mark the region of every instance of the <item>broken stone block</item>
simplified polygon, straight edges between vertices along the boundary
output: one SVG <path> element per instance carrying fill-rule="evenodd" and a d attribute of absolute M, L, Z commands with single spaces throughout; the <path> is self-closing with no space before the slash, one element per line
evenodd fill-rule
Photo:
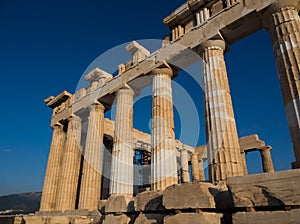
<path fill-rule="evenodd" d="M 172 216 L 167 216 L 164 220 L 164 224 L 209 224 L 221 224 L 222 222 L 222 220 L 223 214 L 211 213 L 183 213 Z"/>
<path fill-rule="evenodd" d="M 35 224 L 42 224 L 46 223 L 41 216 L 32 216 L 30 215 L 26 216 L 27 215 L 23 216 L 23 219 L 24 221 L 20 223 L 24 224 L 22 223 Z"/>
<path fill-rule="evenodd" d="M 106 204 L 105 211 L 107 213 L 119 213 L 134 212 L 134 202 L 131 196 L 119 195 L 111 195 Z"/>
<path fill-rule="evenodd" d="M 66 216 L 53 216 L 55 217 L 51 217 L 50 220 L 50 224 L 69 224 L 70 222 L 69 218 Z"/>
<path fill-rule="evenodd" d="M 164 191 L 163 196 L 163 204 L 166 209 L 179 209 L 212 208 L 216 208 L 214 197 L 219 193 L 218 187 L 209 183 L 199 182 L 201 183 L 186 183 L 177 185 L 173 185 L 169 187 Z"/>
<path fill-rule="evenodd" d="M 240 212 L 238 213 L 233 215 L 233 224 L 271 224 L 269 223 L 299 224 L 300 222 L 300 209 L 294 209 L 296 210 L 286 211 L 273 211 L 253 212 Z"/>
<path fill-rule="evenodd" d="M 164 214 L 140 214 L 136 220 L 135 220 L 134 224 L 163 224 L 163 220 L 165 216 Z"/>
<path fill-rule="evenodd" d="M 74 224 L 97 224 L 101 223 L 101 221 L 100 223 L 101 219 L 105 218 L 100 215 L 98 216 L 83 216 L 75 217 L 74 220 Z"/>
<path fill-rule="evenodd" d="M 164 210 L 164 208 L 162 204 L 163 192 L 164 191 L 144 191 L 146 192 L 139 193 L 135 198 L 134 202 L 135 210 L 138 211 L 160 211 Z"/>
<path fill-rule="evenodd" d="M 93 221 L 95 220 L 92 220 L 86 217 L 78 217 L 80 218 L 75 218 L 74 220 L 74 224 L 93 224 L 94 222 Z"/>
<path fill-rule="evenodd" d="M 121 215 L 115 215 L 109 214 L 111 215 L 106 215 L 105 219 L 103 223 L 104 224 L 128 224 L 130 222 L 130 218 L 123 214 Z"/>
<path fill-rule="evenodd" d="M 272 173 L 259 174 L 240 177 L 233 177 L 227 179 L 227 185 L 232 194 L 233 200 L 235 207 L 250 207 L 273 206 L 285 206 L 300 205 L 300 169 L 296 170 L 291 170 Z"/>

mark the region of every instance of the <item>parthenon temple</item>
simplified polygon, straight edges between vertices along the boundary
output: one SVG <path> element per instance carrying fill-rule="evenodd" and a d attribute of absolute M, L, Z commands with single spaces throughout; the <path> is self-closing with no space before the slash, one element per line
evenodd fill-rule
<path fill-rule="evenodd" d="M 118 67 L 118 74 L 114 75 L 97 66 L 83 77 L 90 85 L 72 94 L 64 90 L 60 95 L 48 97 L 45 102 L 53 111 L 51 122 L 53 132 L 39 212 L 32 216 L 15 218 L 15 223 L 102 223 L 106 224 L 123 223 L 164 223 L 168 224 L 185 223 L 237 224 L 254 223 L 299 223 L 300 217 L 300 97 L 300 31 L 300 0 L 189 0 L 164 19 L 164 24 L 170 29 L 170 33 L 164 37 L 161 48 L 152 53 L 135 40 L 126 46 L 126 51 L 132 55 L 131 61 L 126 61 Z M 269 32 L 272 43 L 295 157 L 296 161 L 291 161 L 292 170 L 275 172 L 270 152 L 272 148 L 255 134 L 239 138 L 237 129 L 224 56 L 230 49 L 230 45 L 261 29 L 265 29 Z M 202 79 L 205 111 L 206 145 L 198 146 L 191 146 L 175 138 L 172 81 L 181 75 L 181 70 L 193 64 L 198 56 L 202 62 L 202 68 L 199 67 L 199 79 Z M 133 127 L 134 100 L 140 93 L 142 89 L 152 85 L 152 104 L 151 135 Z M 261 174 L 248 175 L 245 155 L 253 151 L 259 151 L 263 169 Z M 115 106 L 115 120 L 105 118 L 105 113 Z M 209 165 L 206 174 L 205 164 Z"/>

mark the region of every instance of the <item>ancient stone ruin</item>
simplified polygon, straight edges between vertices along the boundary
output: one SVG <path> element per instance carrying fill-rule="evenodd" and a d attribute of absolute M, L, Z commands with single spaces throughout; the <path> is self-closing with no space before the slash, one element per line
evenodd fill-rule
<path fill-rule="evenodd" d="M 51 96 L 44 101 L 53 111 L 51 123 L 53 133 L 39 212 L 32 216 L 21 216 L 13 218 L 11 223 L 42 224 L 96 223 L 113 224 L 117 223 L 126 224 L 163 223 L 168 224 L 191 223 L 195 224 L 296 223 L 300 222 L 300 117 L 299 85 L 300 69 L 300 0 L 189 0 L 164 19 L 164 24 L 170 28 L 170 34 L 166 36 L 161 49 L 152 53 L 135 41 L 127 46 L 126 50 L 132 54 L 132 59 L 119 66 L 119 74 L 114 77 L 100 68 L 96 68 L 84 77 L 91 84 L 73 94 L 65 91 L 55 97 Z M 232 44 L 261 29 L 265 29 L 270 33 L 296 160 L 292 163 L 293 170 L 275 172 L 270 152 L 272 148 L 255 135 L 238 138 L 231 98 L 224 56 Z M 181 68 L 193 63 L 193 54 L 198 55 L 203 61 L 202 69 L 204 93 L 207 142 L 205 146 L 192 147 L 177 140 L 174 133 L 174 118 L 171 80 L 176 78 Z M 152 135 L 133 129 L 133 102 L 139 91 L 152 83 Z M 260 151 L 264 174 L 248 175 L 245 154 L 256 150 Z M 145 180 L 141 186 L 135 186 L 135 154 L 139 151 L 141 168 L 140 177 Z M 115 120 L 104 118 L 104 112 L 110 109 L 116 103 L 116 115 Z M 203 163 L 208 160 L 208 179 L 205 178 Z M 180 68 L 180 59 L 190 57 L 192 60 L 184 60 Z"/>

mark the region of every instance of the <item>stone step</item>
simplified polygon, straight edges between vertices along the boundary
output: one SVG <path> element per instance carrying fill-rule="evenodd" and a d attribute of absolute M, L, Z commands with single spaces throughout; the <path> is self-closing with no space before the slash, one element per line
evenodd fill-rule
<path fill-rule="evenodd" d="M 272 223 L 293 224 L 299 224 L 300 222 L 300 209 L 295 209 L 297 210 L 285 211 L 279 211 L 249 212 L 240 212 L 236 214 L 233 215 L 233 224 L 268 224 Z"/>
<path fill-rule="evenodd" d="M 165 218 L 164 219 L 164 224 L 205 224 L 221 224 L 222 222 L 222 220 L 223 214 L 211 213 L 182 213 L 173 216 L 169 216 Z"/>
<path fill-rule="evenodd" d="M 170 186 L 163 192 L 163 204 L 166 209 L 195 209 L 199 208 L 200 209 L 212 209 L 216 208 L 215 200 L 215 196 L 219 193 L 218 189 L 216 186 L 209 183 L 203 183 L 188 183 Z"/>
<path fill-rule="evenodd" d="M 270 206 L 274 207 L 279 206 L 300 206 L 300 169 L 295 170 L 282 171 L 273 173 L 268 173 L 239 177 L 227 178 L 227 185 L 232 194 L 234 206 L 237 208 L 258 207 Z"/>

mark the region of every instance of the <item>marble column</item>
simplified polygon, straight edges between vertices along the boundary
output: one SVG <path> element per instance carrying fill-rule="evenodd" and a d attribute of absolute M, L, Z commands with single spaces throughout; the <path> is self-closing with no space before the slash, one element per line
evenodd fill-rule
<path fill-rule="evenodd" d="M 58 123 L 52 127 L 53 130 L 52 141 L 49 154 L 47 167 L 42 194 L 40 206 L 40 211 L 51 211 L 55 210 L 57 187 L 60 171 L 60 166 L 64 148 L 66 134 L 63 129 L 64 127 L 62 124 Z"/>
<path fill-rule="evenodd" d="M 126 195 L 133 196 L 134 174 L 133 160 L 134 154 L 132 142 L 133 132 L 133 100 L 134 92 L 127 84 L 117 92 L 116 101 L 116 108 L 115 129 L 114 142 L 112 154 L 112 165 L 111 176 L 110 195 Z"/>
<path fill-rule="evenodd" d="M 271 154 L 270 152 L 272 148 L 267 146 L 268 147 L 266 147 L 259 149 L 259 151 L 261 155 L 262 160 L 263 172 L 268 173 L 270 173 L 274 172 L 274 168 L 272 160 Z"/>
<path fill-rule="evenodd" d="M 188 156 L 189 156 L 187 150 L 183 149 L 180 152 L 180 158 L 181 174 L 182 182 L 185 183 L 189 183 L 190 181 L 189 171 Z"/>
<path fill-rule="evenodd" d="M 152 159 L 151 170 L 152 190 L 162 190 L 171 185 L 178 183 L 177 170 L 176 151 L 175 144 L 174 121 L 173 105 L 172 94 L 171 79 L 173 75 L 172 69 L 168 68 L 157 68 L 152 71 L 153 78 L 152 101 Z"/>
<path fill-rule="evenodd" d="M 197 153 L 193 153 L 191 157 L 191 161 L 192 173 L 192 181 L 195 182 L 199 182 L 200 180 L 200 174 L 199 170 L 200 171 L 198 155 Z"/>
<path fill-rule="evenodd" d="M 201 181 L 205 181 L 204 165 L 204 161 L 198 157 L 199 161 L 199 180 Z"/>
<path fill-rule="evenodd" d="M 198 156 L 199 170 L 199 180 L 201 181 L 205 181 L 206 179 L 205 180 L 204 165 L 205 160 L 204 157 L 205 156 L 207 149 L 207 147 L 201 147 L 197 149 L 194 150 L 198 152 Z"/>
<path fill-rule="evenodd" d="M 246 152 L 242 151 L 244 152 L 241 152 L 241 156 L 242 160 L 243 168 L 244 175 L 248 175 L 248 171 L 246 159 Z"/>
<path fill-rule="evenodd" d="M 200 55 L 203 60 L 203 83 L 205 99 L 206 132 L 207 140 L 207 145 L 209 168 L 209 178 L 212 183 L 223 181 L 228 177 L 239 176 L 243 176 L 243 167 L 239 144 L 231 97 L 226 68 L 224 57 L 225 43 L 223 40 L 209 40 L 201 44 Z"/>
<path fill-rule="evenodd" d="M 300 168 L 300 77 L 300 19 L 299 15 L 300 5 L 300 1 L 296 0 L 279 0 L 269 7 L 263 15 L 263 23 L 268 31 L 270 32 L 279 77 L 288 123 L 296 160 L 292 167 L 296 168 Z"/>
<path fill-rule="evenodd" d="M 78 186 L 79 172 L 80 172 L 81 150 L 80 142 L 81 138 L 81 121 L 79 117 L 74 115 L 69 118 L 68 126 L 67 135 L 65 146 L 65 150 L 63 154 L 61 169 L 60 178 L 58 184 L 58 188 L 56 202 L 57 200 L 56 206 L 56 210 L 73 210 L 75 209 Z"/>
<path fill-rule="evenodd" d="M 103 141 L 104 121 L 104 112 L 105 108 L 101 103 L 97 103 L 90 106 L 90 112 L 88 120 L 87 136 L 86 143 L 84 153 L 84 158 L 82 175 L 78 208 L 81 209 L 97 210 L 101 194 L 102 168 Z"/>

